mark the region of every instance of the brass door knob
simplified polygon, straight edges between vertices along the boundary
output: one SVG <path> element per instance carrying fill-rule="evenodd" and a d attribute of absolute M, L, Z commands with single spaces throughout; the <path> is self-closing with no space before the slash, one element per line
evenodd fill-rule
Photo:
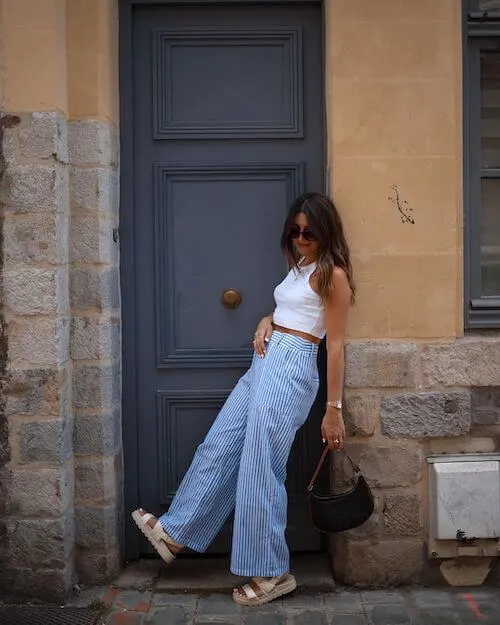
<path fill-rule="evenodd" d="M 228 289 L 224 290 L 221 296 L 221 301 L 224 307 L 228 309 L 235 309 L 241 304 L 242 298 L 240 293 L 235 289 Z"/>

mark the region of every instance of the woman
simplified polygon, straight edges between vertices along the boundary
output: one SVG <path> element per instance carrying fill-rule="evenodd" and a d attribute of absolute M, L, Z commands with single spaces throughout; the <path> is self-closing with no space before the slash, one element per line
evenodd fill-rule
<path fill-rule="evenodd" d="M 339 215 L 330 199 L 320 193 L 307 193 L 298 198 L 291 207 L 284 227 L 281 244 L 290 269 L 285 279 L 275 289 L 276 307 L 273 314 L 260 320 L 254 336 L 254 356 L 251 367 L 234 388 L 202 444 L 198 448 L 168 512 L 158 519 L 140 508 L 131 514 L 138 526 L 166 562 L 171 562 L 184 546 L 203 553 L 214 538 L 233 509 L 234 517 L 231 570 L 234 574 L 252 578 L 248 583 L 234 590 L 233 597 L 238 604 L 261 605 L 296 589 L 296 580 L 289 572 L 289 553 L 285 538 L 287 503 L 285 483 L 287 461 L 296 432 L 306 420 L 318 391 L 317 348 L 326 333 L 328 398 L 321 426 L 321 437 L 333 451 L 342 447 L 346 434 L 342 415 L 343 349 L 349 308 L 355 294 L 349 252 Z"/>

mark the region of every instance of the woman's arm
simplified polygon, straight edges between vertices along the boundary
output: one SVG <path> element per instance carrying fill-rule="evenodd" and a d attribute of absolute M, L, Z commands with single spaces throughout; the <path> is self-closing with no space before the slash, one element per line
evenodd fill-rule
<path fill-rule="evenodd" d="M 327 351 L 327 404 L 325 414 L 322 422 L 321 429 L 323 439 L 327 441 L 330 449 L 336 449 L 342 446 L 345 436 L 345 427 L 342 414 L 342 409 L 329 404 L 342 401 L 342 395 L 344 379 L 344 347 L 348 316 L 351 302 L 351 289 L 345 273 L 340 267 L 334 267 L 332 275 L 332 289 L 331 294 L 325 304 L 326 343 Z"/>

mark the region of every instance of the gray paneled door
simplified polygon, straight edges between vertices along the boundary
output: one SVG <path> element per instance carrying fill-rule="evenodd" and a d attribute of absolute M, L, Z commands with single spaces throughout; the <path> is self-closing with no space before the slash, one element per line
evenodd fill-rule
<path fill-rule="evenodd" d="M 285 273 L 279 246 L 280 232 L 288 204 L 302 189 L 323 189 L 323 94 L 321 5 L 267 5 L 139 6 L 134 10 L 132 24 L 133 96 L 135 301 L 138 489 L 141 506 L 158 513 L 166 510 L 191 459 L 231 388 L 250 362 L 252 337 L 257 320 L 271 310 L 273 286 Z M 322 540 L 309 523 L 304 488 L 319 452 L 319 409 L 299 434 L 289 466 L 289 540 L 293 550 L 317 550 Z M 220 297 L 229 288 L 241 293 L 241 304 L 235 309 L 225 308 Z M 230 538 L 230 518 L 211 550 L 227 552 Z"/>

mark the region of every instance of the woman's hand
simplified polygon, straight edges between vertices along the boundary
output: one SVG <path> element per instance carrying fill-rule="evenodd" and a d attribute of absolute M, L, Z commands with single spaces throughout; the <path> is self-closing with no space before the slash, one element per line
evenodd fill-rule
<path fill-rule="evenodd" d="M 322 421 L 321 430 L 323 441 L 328 443 L 328 447 L 332 450 L 336 450 L 342 448 L 345 438 L 346 432 L 341 410 L 328 408 Z"/>
<path fill-rule="evenodd" d="M 269 341 L 273 331 L 272 322 L 272 316 L 265 316 L 259 323 L 255 332 L 253 344 L 255 351 L 259 357 L 264 357 L 266 350 L 266 343 Z"/>

